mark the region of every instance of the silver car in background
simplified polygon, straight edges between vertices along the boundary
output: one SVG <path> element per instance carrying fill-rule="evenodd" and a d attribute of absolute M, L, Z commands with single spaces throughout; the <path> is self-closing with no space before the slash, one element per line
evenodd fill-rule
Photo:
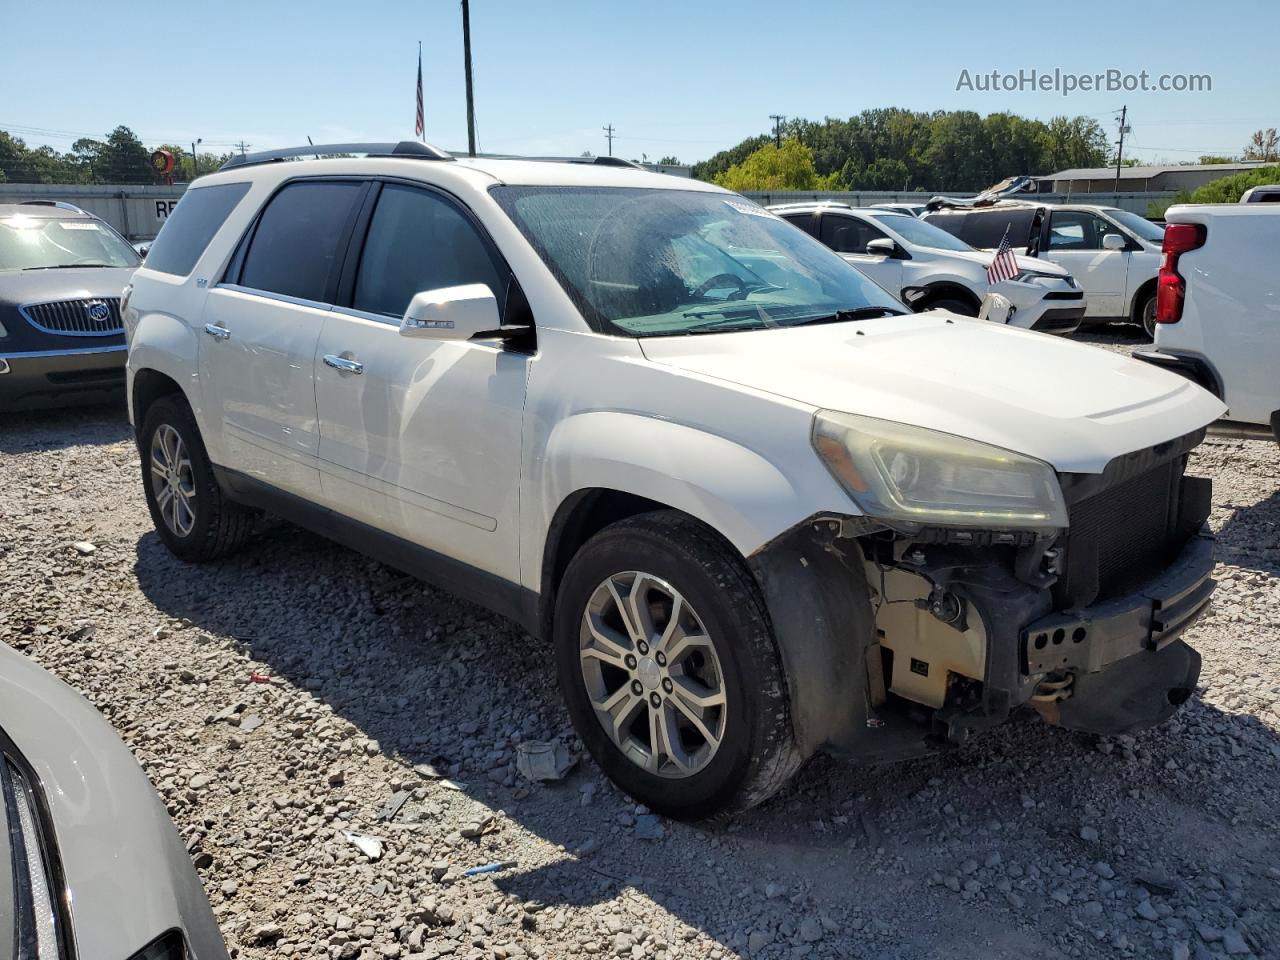
<path fill-rule="evenodd" d="M 75 691 L 5 644 L 0 645 L 0 960 L 226 960 L 227 954 L 202 885 L 165 809 L 136 760 L 101 715 Z"/>

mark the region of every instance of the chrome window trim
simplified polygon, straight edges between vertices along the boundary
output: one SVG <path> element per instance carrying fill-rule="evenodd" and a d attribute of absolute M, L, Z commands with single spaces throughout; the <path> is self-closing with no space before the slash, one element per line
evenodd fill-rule
<path fill-rule="evenodd" d="M 219 282 L 212 289 L 221 289 L 296 306 L 308 307 L 323 311 L 330 311 L 334 309 L 333 304 L 286 295 L 264 290 L 242 286 L 238 284 Z"/>
<path fill-rule="evenodd" d="M 119 344 L 109 346 L 82 348 L 71 348 L 56 350 L 36 351 L 0 354 L 0 359 L 9 360 L 35 359 L 74 355 L 86 355 L 114 353 L 127 351 L 127 345 Z"/>
<path fill-rule="evenodd" d="M 331 312 L 335 314 L 373 321 L 398 329 L 403 319 L 383 314 L 378 314 L 349 307 L 335 305 L 331 307 Z"/>
<path fill-rule="evenodd" d="M 40 332 L 56 336 L 77 337 L 100 337 L 118 335 L 124 332 L 122 315 L 120 308 L 120 295 L 99 297 L 86 295 L 78 297 L 63 297 L 41 301 L 34 301 L 21 304 L 17 308 L 18 312 L 29 325 Z M 45 326 L 28 313 L 29 308 L 62 303 L 76 303 L 90 300 L 116 301 L 116 311 L 121 317 L 121 325 L 96 331 L 65 331 Z"/>

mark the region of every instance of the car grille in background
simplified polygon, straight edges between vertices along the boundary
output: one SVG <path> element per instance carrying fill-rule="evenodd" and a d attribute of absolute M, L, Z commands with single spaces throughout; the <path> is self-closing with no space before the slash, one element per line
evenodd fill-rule
<path fill-rule="evenodd" d="M 23 305 L 19 310 L 31 325 L 44 332 L 74 336 L 105 336 L 123 332 L 119 298 L 85 298 Z"/>
<path fill-rule="evenodd" d="M 1170 564 L 1207 515 L 1208 501 L 1207 481 L 1184 477 L 1185 457 L 1178 456 L 1072 504 L 1069 510 L 1069 529 L 1065 540 L 1066 558 L 1065 575 L 1057 588 L 1061 605 L 1080 607 L 1128 593 L 1154 578 Z"/>

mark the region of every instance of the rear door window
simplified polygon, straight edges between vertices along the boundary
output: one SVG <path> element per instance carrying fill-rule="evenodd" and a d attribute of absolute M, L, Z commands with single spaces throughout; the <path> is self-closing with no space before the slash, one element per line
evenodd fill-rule
<path fill-rule="evenodd" d="M 188 189 L 168 217 L 150 248 L 145 263 L 145 268 L 179 276 L 188 276 L 211 240 L 249 189 L 249 183 L 230 183 Z"/>
<path fill-rule="evenodd" d="M 318 302 L 331 302 L 356 203 L 365 184 L 354 181 L 303 181 L 287 185 L 272 198 L 261 215 L 250 241 L 238 282 L 243 287 Z"/>
<path fill-rule="evenodd" d="M 502 305 L 506 285 L 493 254 L 473 224 L 452 202 L 428 190 L 391 184 L 383 186 L 367 235 L 356 280 L 352 305 L 357 310 L 398 318 L 402 317 L 412 297 L 420 292 L 479 282 L 489 287 Z"/>

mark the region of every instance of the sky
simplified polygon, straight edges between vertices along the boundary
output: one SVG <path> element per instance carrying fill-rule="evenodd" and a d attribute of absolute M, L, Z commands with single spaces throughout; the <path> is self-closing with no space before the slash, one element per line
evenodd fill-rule
<path fill-rule="evenodd" d="M 615 127 L 614 154 L 695 162 L 771 127 L 770 114 L 809 118 L 847 117 L 869 108 L 1007 110 L 1044 119 L 1059 114 L 1095 116 L 1114 138 L 1116 111 L 1127 104 L 1131 129 L 1124 153 L 1145 161 L 1193 161 L 1202 153 L 1238 154 L 1258 127 L 1280 126 L 1280 55 L 1273 32 L 1275 0 L 1247 0 L 1224 5 L 1166 0 L 1158 5 L 1080 0 L 1027 5 L 881 2 L 669 0 L 470 0 L 478 147 L 483 152 L 550 155 L 608 152 L 604 125 Z M 456 0 L 136 2 L 132 0 L 0 0 L 0 38 L 10 39 L 0 60 L 0 130 L 64 151 L 81 135 L 100 137 L 120 123 L 131 127 L 148 146 L 204 140 L 201 150 L 223 152 L 242 140 L 254 149 L 305 143 L 412 139 L 418 44 L 421 40 L 427 141 L 462 152 L 467 145 L 460 3 Z M 982 73 L 1073 73 L 1208 74 L 1211 92 L 977 90 Z M 971 89 L 958 89 L 966 70 Z"/>

